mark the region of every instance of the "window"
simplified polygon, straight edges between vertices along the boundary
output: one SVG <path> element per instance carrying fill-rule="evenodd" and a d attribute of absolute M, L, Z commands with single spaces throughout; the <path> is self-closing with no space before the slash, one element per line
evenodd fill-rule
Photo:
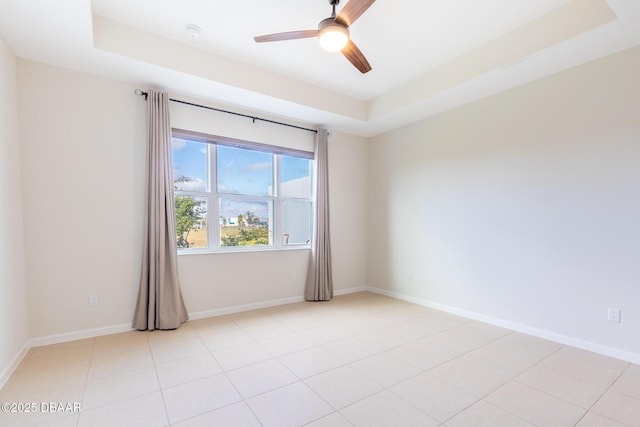
<path fill-rule="evenodd" d="M 313 153 L 221 137 L 212 136 L 174 129 L 172 141 L 173 173 L 176 217 L 176 240 L 180 251 L 218 250 L 262 248 L 305 247 L 310 245 L 312 225 L 312 181 Z"/>

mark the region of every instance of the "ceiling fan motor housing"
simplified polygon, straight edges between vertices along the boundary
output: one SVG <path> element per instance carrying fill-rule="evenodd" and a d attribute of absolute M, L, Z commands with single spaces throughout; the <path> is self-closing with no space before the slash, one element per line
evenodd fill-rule
<path fill-rule="evenodd" d="M 318 28 L 319 33 L 322 33 L 324 29 L 324 31 L 328 31 L 329 28 L 334 29 L 334 30 L 338 28 L 344 29 L 345 33 L 346 31 L 347 36 L 349 36 L 349 28 L 344 25 L 336 21 L 334 18 L 331 17 L 329 18 L 324 19 L 319 23 Z M 338 30 L 341 31 L 343 30 Z"/>

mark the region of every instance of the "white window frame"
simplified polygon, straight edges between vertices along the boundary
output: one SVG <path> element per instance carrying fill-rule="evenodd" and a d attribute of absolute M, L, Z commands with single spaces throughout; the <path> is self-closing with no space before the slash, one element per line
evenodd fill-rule
<path fill-rule="evenodd" d="M 303 249 L 311 247 L 312 229 L 315 202 L 313 198 L 313 192 L 315 175 L 314 171 L 315 167 L 314 153 L 302 150 L 293 149 L 226 137 L 206 134 L 174 128 L 172 132 L 172 137 L 209 144 L 208 171 L 208 191 L 192 191 L 174 190 L 174 195 L 186 195 L 207 200 L 207 248 L 178 248 L 178 254 L 222 253 Z M 243 149 L 266 152 L 272 154 L 273 163 L 272 168 L 272 179 L 274 190 L 272 195 L 263 196 L 257 195 L 222 193 L 218 193 L 217 176 L 217 161 L 216 154 L 218 145 L 229 146 Z M 241 246 L 221 246 L 220 241 L 220 199 L 254 200 L 271 203 L 269 214 L 269 245 Z M 305 158 L 311 161 L 309 198 L 281 196 L 280 182 L 279 178 L 280 170 L 280 160 L 282 155 Z M 283 205 L 287 201 L 310 203 L 310 217 L 309 242 L 302 244 L 283 244 L 284 236 L 284 210 Z"/>

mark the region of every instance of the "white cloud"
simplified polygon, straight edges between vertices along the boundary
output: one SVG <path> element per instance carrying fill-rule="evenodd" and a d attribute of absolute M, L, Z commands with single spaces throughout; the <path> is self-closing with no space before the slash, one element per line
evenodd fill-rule
<path fill-rule="evenodd" d="M 239 192 L 234 188 L 222 183 L 218 183 L 218 191 L 221 193 L 227 193 L 234 194 Z"/>
<path fill-rule="evenodd" d="M 247 166 L 242 169 L 243 172 L 250 171 L 258 171 L 256 172 L 267 170 L 271 170 L 272 166 L 272 162 L 264 162 L 262 163 L 258 163 L 252 164 Z"/>
<path fill-rule="evenodd" d="M 175 182 L 177 189 L 185 191 L 202 191 L 206 190 L 207 184 L 203 179 L 199 178 L 188 177 L 188 180 L 181 181 L 179 182 Z"/>
<path fill-rule="evenodd" d="M 172 150 L 176 151 L 180 151 L 181 150 L 185 147 L 187 142 L 185 140 L 177 139 L 173 138 L 171 143 L 172 149 Z"/>

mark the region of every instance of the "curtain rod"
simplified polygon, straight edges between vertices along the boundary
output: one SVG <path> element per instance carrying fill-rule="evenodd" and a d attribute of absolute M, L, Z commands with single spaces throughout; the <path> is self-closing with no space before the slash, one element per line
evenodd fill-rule
<path fill-rule="evenodd" d="M 239 113 L 230 111 L 202 105 L 180 100 L 169 98 L 170 101 L 187 105 L 206 109 L 224 113 L 233 115 L 252 119 L 253 123 L 257 121 L 261 121 L 269 123 L 293 128 L 307 131 L 312 132 L 317 134 L 317 130 L 294 125 L 254 116 Z M 143 91 L 139 89 L 134 90 L 135 95 L 144 96 L 146 102 L 148 96 L 148 92 Z"/>

